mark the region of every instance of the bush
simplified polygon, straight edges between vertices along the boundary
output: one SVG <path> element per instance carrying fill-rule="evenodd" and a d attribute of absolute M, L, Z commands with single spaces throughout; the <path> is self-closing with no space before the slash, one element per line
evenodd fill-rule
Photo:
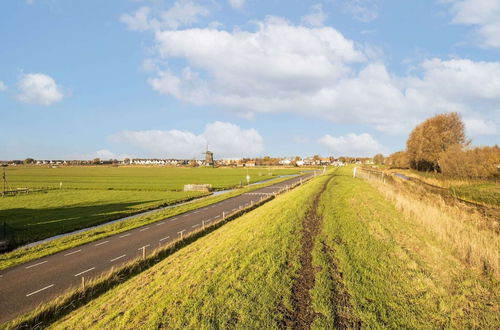
<path fill-rule="evenodd" d="M 441 154 L 439 162 L 439 166 L 443 174 L 451 177 L 472 178 L 487 178 L 500 177 L 500 146 L 486 147 L 478 147 L 465 150 L 458 145 L 456 145 L 451 147 Z"/>

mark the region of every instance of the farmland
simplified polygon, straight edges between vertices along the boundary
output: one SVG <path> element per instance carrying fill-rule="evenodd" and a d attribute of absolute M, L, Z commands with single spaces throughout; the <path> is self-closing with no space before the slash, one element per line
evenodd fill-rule
<path fill-rule="evenodd" d="M 176 203 L 205 195 L 200 192 L 182 192 L 183 184 L 194 183 L 209 183 L 216 189 L 224 189 L 238 186 L 244 181 L 247 171 L 243 169 L 183 168 L 107 167 L 73 167 L 51 168 L 27 167 L 9 167 L 7 172 L 9 183 L 12 187 L 27 187 L 41 191 L 0 198 L 0 224 L 7 223 L 7 237 L 12 239 L 11 243 L 15 246 L 102 223 L 146 210 Z M 252 183 L 276 177 L 277 175 L 299 173 L 295 170 L 276 170 L 261 169 L 248 171 Z"/>
<path fill-rule="evenodd" d="M 43 188 L 54 188 L 59 189 L 61 184 L 63 189 L 128 190 L 174 191 L 183 189 L 184 184 L 211 184 L 215 190 L 225 189 L 239 186 L 241 184 L 245 185 L 247 170 L 250 177 L 250 183 L 257 182 L 275 177 L 277 175 L 296 174 L 299 170 L 289 169 L 271 169 L 263 168 L 255 169 L 233 168 L 216 168 L 150 167 L 110 167 L 102 166 L 62 167 L 56 168 L 31 166 L 8 167 L 8 180 L 12 187 Z"/>
<path fill-rule="evenodd" d="M 433 229 L 416 214 L 406 211 L 402 201 L 392 200 L 391 189 L 353 177 L 349 169 L 342 169 L 317 179 L 280 197 L 203 237 L 171 255 L 148 270 L 111 289 L 99 297 L 59 319 L 53 328 L 197 328 L 266 328 L 308 326 L 313 328 L 344 327 L 389 328 L 494 328 L 499 324 L 498 309 L 498 264 L 481 265 L 491 252 L 494 261 L 499 236 L 473 223 L 467 223 L 456 233 L 442 234 L 437 223 Z M 461 245 L 475 245 L 469 260 L 461 251 Z M 417 204 L 421 213 L 428 214 L 434 206 Z M 487 251 L 475 263 L 474 256 L 481 250 Z M 469 231 L 470 236 L 454 237 L 464 230 Z M 444 217 L 434 221 L 447 221 Z"/>
<path fill-rule="evenodd" d="M 447 189 L 453 196 L 473 202 L 479 203 L 487 206 L 500 207 L 500 187 L 497 181 L 493 179 L 488 180 L 484 179 L 469 179 L 451 178 L 439 173 L 425 172 L 421 172 L 414 170 L 399 170 L 390 170 L 393 172 L 402 173 L 406 176 L 420 180 L 428 184 Z"/>

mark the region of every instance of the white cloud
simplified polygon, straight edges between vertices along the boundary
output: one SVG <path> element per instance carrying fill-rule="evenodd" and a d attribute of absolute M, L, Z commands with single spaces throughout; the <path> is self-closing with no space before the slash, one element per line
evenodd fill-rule
<path fill-rule="evenodd" d="M 480 135 L 495 135 L 500 134 L 500 130 L 495 122 L 491 120 L 485 120 L 481 118 L 476 118 L 470 117 L 472 118 L 464 118 L 463 120 L 465 124 L 467 136 L 474 137 Z M 500 109 L 498 112 L 500 113 Z"/>
<path fill-rule="evenodd" d="M 19 94 L 17 95 L 17 99 L 21 102 L 31 104 L 39 104 L 48 106 L 63 100 L 64 96 L 60 86 L 58 86 L 53 78 L 48 75 L 40 73 L 31 73 L 29 74 L 23 74 L 18 83 Z"/>
<path fill-rule="evenodd" d="M 230 6 L 236 9 L 240 9 L 244 7 L 246 2 L 246 0 L 228 0 Z"/>
<path fill-rule="evenodd" d="M 453 16 L 453 23 L 475 26 L 480 45 L 484 47 L 489 47 L 496 48 L 500 47 L 500 1 L 496 0 L 447 0 L 444 2 L 450 2 Z"/>
<path fill-rule="evenodd" d="M 323 10 L 323 8 L 321 4 L 316 4 L 311 7 L 311 13 L 302 17 L 301 21 L 306 24 L 315 27 L 319 27 L 323 26 L 325 21 L 326 21 L 326 15 Z"/>
<path fill-rule="evenodd" d="M 2 92 L 7 90 L 7 86 L 1 81 L 0 82 L 0 92 Z"/>
<path fill-rule="evenodd" d="M 336 155 L 341 156 L 341 155 L 357 157 L 369 157 L 379 153 L 387 154 L 389 149 L 382 145 L 369 134 L 365 133 L 358 135 L 351 133 L 344 136 L 334 137 L 328 134 L 325 135 L 318 140 L 319 143 L 327 147 L 329 151 Z"/>
<path fill-rule="evenodd" d="M 244 118 L 251 118 L 260 113 L 290 112 L 340 123 L 363 124 L 385 132 L 405 133 L 425 118 L 438 113 L 457 111 L 467 118 L 477 114 L 491 120 L 500 101 L 500 62 L 476 62 L 465 59 L 428 59 L 418 65 L 406 76 L 393 75 L 380 60 L 373 48 L 355 43 L 331 27 L 311 27 L 293 24 L 281 18 L 269 17 L 264 20 L 255 22 L 256 29 L 248 31 L 239 28 L 229 31 L 212 27 L 204 28 L 155 31 L 155 41 L 156 57 L 148 68 L 156 73 L 147 80 L 154 90 L 198 106 L 217 106 Z M 185 63 L 183 69 L 167 65 L 173 59 L 181 59 Z"/>
<path fill-rule="evenodd" d="M 355 19 L 365 23 L 368 23 L 378 18 L 378 10 L 376 5 L 373 0 L 348 0 L 344 2 L 344 10 L 348 13 L 352 15 Z"/>
<path fill-rule="evenodd" d="M 248 157 L 260 155 L 264 149 L 264 142 L 262 136 L 254 129 L 243 129 L 235 124 L 217 121 L 210 124 L 206 125 L 205 130 L 202 134 L 196 134 L 188 131 L 170 130 L 123 131 L 110 137 L 111 142 L 129 144 L 148 152 L 153 156 L 159 157 L 200 158 L 208 143 L 211 151 L 215 153 L 216 157 Z"/>
<path fill-rule="evenodd" d="M 197 23 L 201 17 L 205 17 L 210 14 L 209 10 L 205 7 L 191 0 L 177 0 L 170 9 L 157 12 L 148 7 L 142 7 L 132 14 L 122 14 L 119 20 L 127 25 L 128 29 L 142 31 L 148 30 L 171 29 L 176 29 L 182 26 L 188 26 Z"/>
<path fill-rule="evenodd" d="M 135 12 L 131 15 L 129 14 L 125 14 L 121 15 L 120 20 L 121 22 L 125 23 L 130 30 L 135 30 L 142 31 L 147 30 L 153 28 L 154 23 L 150 21 L 150 15 L 151 9 L 148 7 L 141 7 Z"/>

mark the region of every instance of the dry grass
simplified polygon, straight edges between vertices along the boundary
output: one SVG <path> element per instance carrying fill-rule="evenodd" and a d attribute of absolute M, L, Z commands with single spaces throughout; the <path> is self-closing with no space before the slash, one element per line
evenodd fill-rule
<path fill-rule="evenodd" d="M 454 249 L 456 255 L 462 262 L 487 274 L 491 274 L 498 279 L 500 272 L 500 255 L 499 220 L 484 215 L 462 204 L 445 202 L 439 194 L 432 194 L 420 187 L 401 182 L 395 182 L 391 184 L 382 184 L 378 181 L 372 181 L 380 193 L 395 204 L 396 208 L 408 218 L 424 228 L 445 243 Z"/>

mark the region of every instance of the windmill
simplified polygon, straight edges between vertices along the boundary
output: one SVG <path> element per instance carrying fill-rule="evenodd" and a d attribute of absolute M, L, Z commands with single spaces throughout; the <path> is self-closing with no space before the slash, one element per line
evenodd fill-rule
<path fill-rule="evenodd" d="M 214 164 L 213 152 L 209 151 L 208 148 L 208 143 L 206 149 L 207 150 L 203 153 L 205 156 L 205 160 L 204 165 L 207 166 L 214 167 L 215 163 Z"/>

